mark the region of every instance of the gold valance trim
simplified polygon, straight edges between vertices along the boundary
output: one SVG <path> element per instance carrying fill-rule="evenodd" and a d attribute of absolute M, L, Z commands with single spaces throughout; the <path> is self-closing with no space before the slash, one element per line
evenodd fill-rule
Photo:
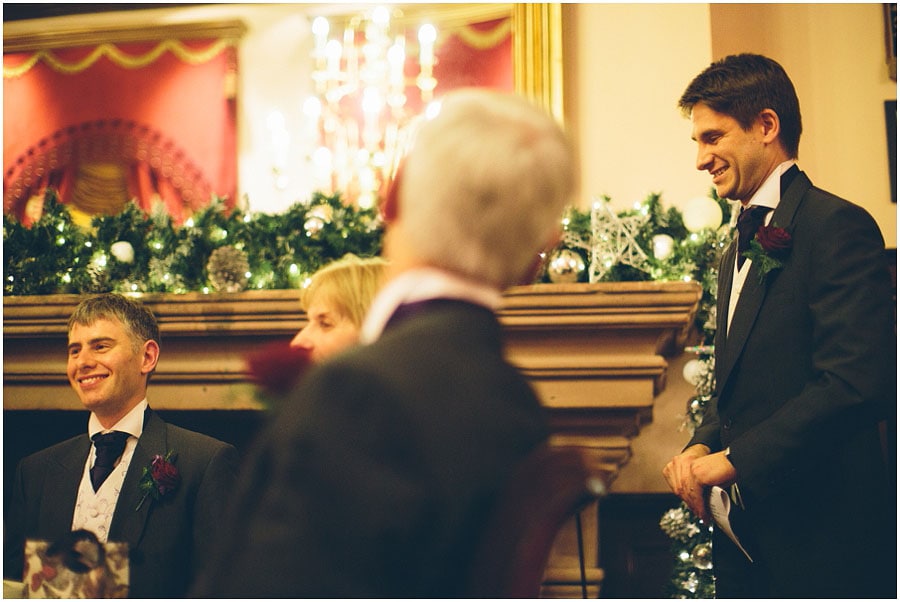
<path fill-rule="evenodd" d="M 215 41 L 203 49 L 195 50 L 184 45 L 180 40 L 167 39 L 161 41 L 148 52 L 135 56 L 126 53 L 113 44 L 107 43 L 99 44 L 87 57 L 72 63 L 63 62 L 52 50 L 39 50 L 33 54 L 20 65 L 12 67 L 3 66 L 3 79 L 17 78 L 25 74 L 39 62 L 43 61 L 55 71 L 71 75 L 81 72 L 89 68 L 98 60 L 104 56 L 118 66 L 130 69 L 142 68 L 156 61 L 166 52 L 170 52 L 183 62 L 195 65 L 210 61 L 227 48 L 235 45 L 235 41 L 222 39 Z"/>
<path fill-rule="evenodd" d="M 477 29 L 471 26 L 465 26 L 447 33 L 457 35 L 467 46 L 481 50 L 492 48 L 500 44 L 511 35 L 512 28 L 510 19 L 504 19 L 494 27 L 489 30 L 485 30 Z"/>
<path fill-rule="evenodd" d="M 195 21 L 180 23 L 161 23 L 149 17 L 133 23 L 116 26 L 106 26 L 99 24 L 69 26 L 67 20 L 60 21 L 56 19 L 4 23 L 3 34 L 3 53 L 20 52 L 32 52 L 62 48 L 89 47 L 105 43 L 118 44 L 137 42 L 154 42 L 167 39 L 186 40 L 208 40 L 215 39 L 240 40 L 246 31 L 246 25 L 240 20 Z M 52 26 L 46 21 L 53 21 Z"/>

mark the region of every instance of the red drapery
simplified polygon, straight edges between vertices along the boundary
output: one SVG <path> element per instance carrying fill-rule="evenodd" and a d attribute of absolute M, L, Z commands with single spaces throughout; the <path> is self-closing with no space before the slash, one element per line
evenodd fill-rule
<path fill-rule="evenodd" d="M 491 46 L 479 47 L 468 44 L 458 35 L 450 35 L 436 50 L 437 62 L 435 69 L 435 76 L 438 82 L 435 95 L 437 96 L 455 88 L 470 86 L 487 87 L 509 92 L 514 91 L 514 85 L 511 30 Z M 491 32 L 508 24 L 510 19 L 504 18 L 467 25 L 473 30 L 480 32 Z"/>
<path fill-rule="evenodd" d="M 230 44 L 215 45 L 217 40 L 175 41 L 179 54 L 157 42 L 116 44 L 117 61 L 104 54 L 87 66 L 98 47 L 70 48 L 52 51 L 51 61 L 39 60 L 23 74 L 10 77 L 5 73 L 34 58 L 34 53 L 4 53 L 4 210 L 23 216 L 27 199 L 48 184 L 59 186 L 63 202 L 70 201 L 80 161 L 108 161 L 117 156 L 124 169 L 127 191 L 145 209 L 158 194 L 176 220 L 184 219 L 192 211 L 209 202 L 212 194 L 234 201 L 236 193 L 236 98 L 233 90 L 236 70 L 236 49 Z"/>
<path fill-rule="evenodd" d="M 514 81 L 512 51 L 512 35 L 509 26 L 509 17 L 481 22 L 471 23 L 465 26 L 475 32 L 488 34 L 499 31 L 506 32 L 503 36 L 480 45 L 467 42 L 459 32 L 453 32 L 443 38 L 435 50 L 434 76 L 437 82 L 433 97 L 439 97 L 454 89 L 465 87 L 485 87 L 510 92 L 514 90 Z M 423 108 L 416 86 L 412 85 L 407 90 L 408 108 L 413 115 L 419 113 Z M 413 82 L 418 74 L 417 56 L 413 54 L 407 58 L 406 73 L 409 80 Z"/>

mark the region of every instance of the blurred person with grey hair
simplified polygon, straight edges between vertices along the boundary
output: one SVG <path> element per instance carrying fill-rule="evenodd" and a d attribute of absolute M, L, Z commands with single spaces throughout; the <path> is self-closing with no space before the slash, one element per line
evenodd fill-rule
<path fill-rule="evenodd" d="M 505 287 L 534 280 L 541 252 L 557 243 L 563 210 L 572 201 L 578 175 L 572 143 L 554 119 L 519 96 L 483 90 L 460 90 L 445 96 L 439 115 L 421 126 L 382 206 L 386 227 L 384 255 L 388 261 L 386 283 L 374 301 L 361 330 L 361 346 L 326 361 L 307 373 L 286 401 L 281 414 L 259 440 L 245 469 L 215 569 L 196 586 L 194 595 L 210 597 L 288 597 L 437 598 L 461 596 L 480 535 L 496 496 L 516 465 L 549 436 L 543 408 L 526 379 L 504 359 L 502 329 L 495 314 Z"/>

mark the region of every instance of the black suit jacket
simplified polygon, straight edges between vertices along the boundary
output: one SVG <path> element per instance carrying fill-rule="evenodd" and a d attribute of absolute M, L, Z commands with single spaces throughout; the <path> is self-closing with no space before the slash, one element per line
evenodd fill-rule
<path fill-rule="evenodd" d="M 379 340 L 327 362 L 305 376 L 261 441 L 240 480 L 243 491 L 233 512 L 235 519 L 215 570 L 193 593 L 199 596 L 248 597 L 452 597 L 461 595 L 473 551 L 497 492 L 514 466 L 548 435 L 544 412 L 528 383 L 503 357 L 500 325 L 491 311 L 462 301 L 437 301 L 411 317 L 391 323 Z"/>
<path fill-rule="evenodd" d="M 877 586 L 896 582 L 896 534 L 884 464 L 876 423 L 892 413 L 896 402 L 896 335 L 891 290 L 882 237 L 873 219 L 861 208 L 813 186 L 806 175 L 794 168 L 783 177 L 789 182 L 770 223 L 788 229 L 794 242 L 782 269 L 772 270 L 761 284 L 756 266 L 752 263 L 726 337 L 726 324 L 735 260 L 734 243 L 725 251 L 719 270 L 715 351 L 716 392 L 690 444 L 703 443 L 714 452 L 729 447 L 747 512 L 740 514 L 746 542 L 757 569 L 768 573 L 776 589 L 771 595 L 824 597 L 885 592 Z"/>
<path fill-rule="evenodd" d="M 130 596 L 137 598 L 161 598 L 181 597 L 209 554 L 211 535 L 220 527 L 225 504 L 233 489 L 238 463 L 237 451 L 232 445 L 168 424 L 148 409 L 141 437 L 137 443 L 112 520 L 109 541 L 128 542 L 130 551 Z M 4 541 L 4 576 L 18 580 L 22 579 L 24 538 L 54 541 L 70 531 L 78 488 L 92 443 L 85 433 L 24 458 L 17 469 Z M 174 463 L 181 476 L 181 482 L 177 489 L 158 501 L 148 498 L 137 511 L 142 496 L 138 486 L 143 470 L 157 454 L 164 455 L 171 449 L 178 455 Z"/>

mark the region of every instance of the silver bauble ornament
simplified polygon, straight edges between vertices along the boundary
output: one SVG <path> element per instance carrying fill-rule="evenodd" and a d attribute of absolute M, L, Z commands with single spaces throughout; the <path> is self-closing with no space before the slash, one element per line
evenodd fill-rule
<path fill-rule="evenodd" d="M 551 257 L 547 267 L 548 278 L 554 283 L 573 283 L 578 282 L 586 267 L 585 263 L 581 255 L 577 252 L 571 249 L 563 248 L 555 252 Z"/>
<path fill-rule="evenodd" d="M 330 205 L 324 204 L 320 204 L 309 209 L 308 216 L 320 218 L 325 223 L 330 223 L 333 218 L 333 209 Z"/>
<path fill-rule="evenodd" d="M 110 252 L 119 262 L 129 264 L 134 261 L 135 252 L 131 243 L 127 241 L 121 240 L 113 243 L 110 247 Z"/>
<path fill-rule="evenodd" d="M 696 387 L 701 382 L 703 366 L 699 359 L 689 359 L 683 367 L 683 377 L 688 383 Z"/>
<path fill-rule="evenodd" d="M 307 236 L 311 237 L 315 237 L 319 235 L 324 227 L 325 223 L 321 217 L 313 216 L 307 219 L 304 223 L 304 229 Z"/>
<path fill-rule="evenodd" d="M 659 260 L 664 260 L 671 256 L 674 250 L 674 240 L 669 234 L 658 234 L 652 237 L 652 249 L 654 257 Z"/>
<path fill-rule="evenodd" d="M 324 204 L 320 204 L 310 208 L 307 212 L 304 224 L 304 229 L 307 236 L 311 237 L 315 237 L 319 235 L 326 224 L 331 223 L 333 218 L 333 209 L 330 205 Z"/>
<path fill-rule="evenodd" d="M 691 554 L 691 563 L 697 568 L 703 570 L 710 570 L 713 566 L 712 553 L 712 549 L 709 543 L 704 542 L 697 545 L 693 550 Z"/>
<path fill-rule="evenodd" d="M 687 580 L 684 580 L 682 584 L 682 588 L 692 593 L 696 593 L 699 585 L 699 578 L 696 573 L 692 572 L 688 575 Z"/>

